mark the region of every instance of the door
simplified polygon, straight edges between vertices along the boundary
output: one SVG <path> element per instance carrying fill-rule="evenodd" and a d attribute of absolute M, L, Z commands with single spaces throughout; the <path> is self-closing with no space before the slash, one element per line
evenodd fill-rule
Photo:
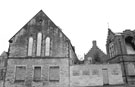
<path fill-rule="evenodd" d="M 108 85 L 109 83 L 108 73 L 108 69 L 107 68 L 103 68 L 105 69 L 102 69 L 103 75 L 103 83 L 104 85 Z"/>

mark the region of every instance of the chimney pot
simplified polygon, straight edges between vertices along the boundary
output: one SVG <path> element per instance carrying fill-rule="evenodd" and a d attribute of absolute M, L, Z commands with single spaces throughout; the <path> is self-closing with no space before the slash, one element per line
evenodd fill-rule
<path fill-rule="evenodd" d="M 96 40 L 93 40 L 93 46 L 96 46 Z"/>

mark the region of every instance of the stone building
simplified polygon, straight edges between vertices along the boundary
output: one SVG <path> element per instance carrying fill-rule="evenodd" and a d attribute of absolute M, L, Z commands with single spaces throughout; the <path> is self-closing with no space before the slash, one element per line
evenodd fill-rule
<path fill-rule="evenodd" d="M 108 57 L 107 56 L 97 45 L 95 40 L 92 42 L 93 44 L 92 48 L 88 51 L 88 53 L 84 55 L 84 59 L 85 63 L 96 64 L 101 64 L 105 63 Z"/>
<path fill-rule="evenodd" d="M 84 63 L 78 64 L 76 64 L 72 66 L 70 66 L 70 87 L 124 87 L 125 84 L 123 80 L 122 74 L 121 65 L 116 63 L 110 64 L 108 64 L 107 59 L 109 59 L 107 55 L 99 48 L 98 47 L 95 40 L 91 43 L 93 43 L 93 45 L 91 49 L 90 49 L 86 55 L 84 55 Z"/>
<path fill-rule="evenodd" d="M 0 56 L 0 87 L 3 87 L 3 83 L 5 78 L 6 64 L 7 58 L 8 54 L 7 56 L 7 52 L 4 51 Z"/>
<path fill-rule="evenodd" d="M 82 65 L 78 65 L 70 66 L 70 87 L 125 87 L 123 86 L 124 84 L 122 76 L 122 73 L 120 64 L 80 64 Z"/>
<path fill-rule="evenodd" d="M 125 84 L 129 86 L 133 86 L 134 87 L 135 85 L 135 31 L 127 30 L 124 31 L 120 33 L 116 33 L 112 32 L 109 28 L 108 30 L 108 34 L 106 47 L 108 56 L 109 56 L 108 62 L 111 63 L 116 63 L 121 65 L 122 69 L 122 73 Z"/>
<path fill-rule="evenodd" d="M 55 25 L 47 15 L 41 10 L 26 24 L 9 40 L 9 48 L 8 53 L 9 53 L 8 57 L 6 71 L 7 69 L 6 76 L 4 83 L 4 87 L 69 87 L 69 75 L 70 65 L 74 64 L 75 60 L 77 60 L 76 54 L 75 53 L 74 48 L 71 43 L 67 36 L 63 33 L 61 29 Z"/>
<path fill-rule="evenodd" d="M 64 34 L 60 28 L 56 26 L 48 16 L 41 10 L 12 37 L 9 41 L 9 47 L 8 52 L 3 52 L 0 58 L 0 87 L 135 87 L 135 58 L 134 60 L 135 54 L 135 31 L 126 30 L 121 33 L 114 33 L 108 28 L 108 34 L 106 46 L 107 51 L 107 55 L 97 46 L 96 41 L 93 41 L 93 45 L 92 47 L 85 56 L 84 61 L 80 61 L 77 57 L 75 51 L 75 47 L 71 43 L 69 38 Z"/>

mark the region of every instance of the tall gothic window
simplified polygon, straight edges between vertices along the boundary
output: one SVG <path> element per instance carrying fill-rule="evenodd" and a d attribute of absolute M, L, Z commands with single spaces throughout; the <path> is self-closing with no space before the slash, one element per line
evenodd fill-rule
<path fill-rule="evenodd" d="M 32 56 L 33 43 L 33 38 L 31 37 L 29 38 L 28 49 L 28 56 Z"/>
<path fill-rule="evenodd" d="M 42 37 L 42 33 L 38 33 L 37 38 L 37 56 L 40 56 L 41 54 L 41 47 Z"/>
<path fill-rule="evenodd" d="M 50 54 L 50 38 L 48 36 L 46 39 L 46 43 L 45 52 L 45 56 L 49 56 Z"/>
<path fill-rule="evenodd" d="M 110 57 L 114 57 L 115 55 L 114 45 L 115 44 L 111 43 L 109 45 L 109 51 Z"/>

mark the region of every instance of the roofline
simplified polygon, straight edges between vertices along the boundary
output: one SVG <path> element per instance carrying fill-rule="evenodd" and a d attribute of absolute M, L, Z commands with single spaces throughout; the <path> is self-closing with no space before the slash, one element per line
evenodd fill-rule
<path fill-rule="evenodd" d="M 49 18 L 42 10 L 42 9 L 37 13 L 35 13 L 37 14 L 33 16 L 25 25 L 14 35 L 9 39 L 9 43 L 13 38 L 14 37 L 23 29 L 23 27 L 25 26 L 35 17 L 38 13 L 42 12 Z"/>

